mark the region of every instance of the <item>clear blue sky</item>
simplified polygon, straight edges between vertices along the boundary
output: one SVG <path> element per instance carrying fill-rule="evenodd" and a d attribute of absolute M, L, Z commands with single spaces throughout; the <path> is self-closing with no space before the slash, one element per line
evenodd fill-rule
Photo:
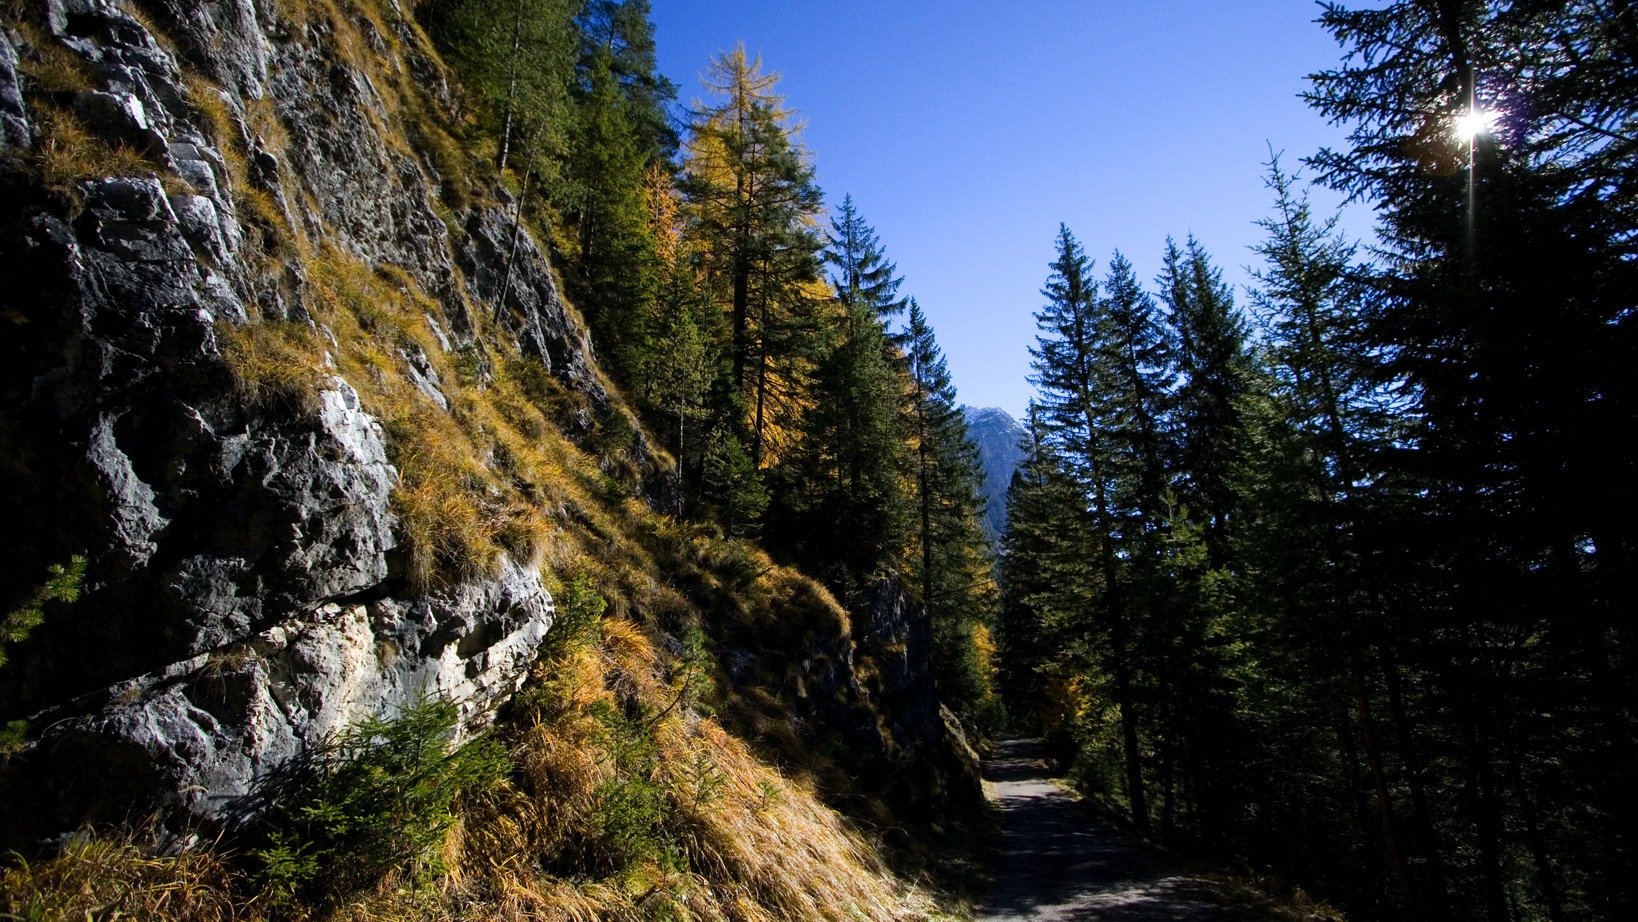
<path fill-rule="evenodd" d="M 1112 249 L 1121 249 L 1146 281 L 1157 273 L 1165 237 L 1195 233 L 1239 291 L 1270 202 L 1262 178 L 1271 143 L 1289 169 L 1324 145 L 1340 146 L 1345 130 L 1329 125 L 1299 100 L 1307 74 L 1336 65 L 1341 51 L 1314 21 L 1320 10 L 1312 0 L 1020 0 L 1004 3 L 969 0 L 651 0 L 661 70 L 677 83 L 684 105 L 702 96 L 697 76 L 711 56 L 741 41 L 784 79 L 780 87 L 807 123 L 802 139 L 815 154 L 819 182 L 831 207 L 849 193 L 905 279 L 901 292 L 919 299 L 946 353 L 962 402 L 1022 413 L 1030 396 L 1028 352 L 1059 222 L 1068 223 L 1103 275 Z M 1357 235 L 1369 225 L 1369 214 L 1355 205 L 1347 221 Z M 1315 192 L 1315 205 L 1333 206 L 1337 196 Z"/>

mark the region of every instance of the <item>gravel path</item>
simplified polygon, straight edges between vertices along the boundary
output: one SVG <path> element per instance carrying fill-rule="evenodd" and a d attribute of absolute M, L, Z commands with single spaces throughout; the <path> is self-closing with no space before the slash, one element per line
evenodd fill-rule
<path fill-rule="evenodd" d="M 981 918 L 990 922 L 1092 920 L 1214 922 L 1249 922 L 1281 918 L 1227 895 L 1210 881 L 1176 874 L 1164 860 L 1102 826 L 1074 796 L 1048 778 L 1038 739 L 1002 740 L 997 756 L 985 763 L 985 793 L 1000 808 L 1003 837 L 992 897 Z"/>

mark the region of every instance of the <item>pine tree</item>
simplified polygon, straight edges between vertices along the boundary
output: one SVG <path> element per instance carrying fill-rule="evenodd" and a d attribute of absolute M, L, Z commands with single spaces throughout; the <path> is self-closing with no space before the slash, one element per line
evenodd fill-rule
<path fill-rule="evenodd" d="M 1151 559 L 1158 546 L 1156 533 L 1167 519 L 1164 508 L 1174 433 L 1168 428 L 1175 348 L 1152 297 L 1140 286 L 1130 262 L 1117 251 L 1111 259 L 1096 323 L 1095 384 L 1105 408 L 1100 420 L 1106 432 L 1112 533 L 1135 560 Z"/>
<path fill-rule="evenodd" d="M 566 274 L 571 294 L 585 314 L 602 353 L 614 360 L 615 371 L 628 382 L 643 359 L 640 352 L 653 347 L 643 326 L 658 293 L 659 267 L 645 206 L 645 156 L 632 123 L 632 113 L 617 84 L 609 53 L 599 52 L 590 64 L 582 98 L 577 102 L 575 124 L 564 171 L 565 183 L 555 200 L 575 228 L 567 257 L 574 270 Z"/>

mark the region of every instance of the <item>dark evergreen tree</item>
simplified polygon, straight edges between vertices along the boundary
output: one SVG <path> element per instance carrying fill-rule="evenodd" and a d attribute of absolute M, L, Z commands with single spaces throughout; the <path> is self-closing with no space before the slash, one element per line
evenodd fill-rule
<path fill-rule="evenodd" d="M 1102 536 L 1098 534 L 1082 488 L 1069 473 L 1069 466 L 1046 438 L 1038 408 L 1032 405 L 1025 459 L 1015 473 L 1007 496 L 1009 529 L 1003 541 L 999 564 L 1002 598 L 999 622 L 999 684 L 1010 718 L 1017 727 L 1040 730 L 1062 751 L 1079 743 L 1072 716 L 1084 695 L 1084 677 L 1091 667 L 1092 649 L 1086 623 L 1087 601 L 1103 597 Z"/>
<path fill-rule="evenodd" d="M 655 347 L 644 324 L 656 312 L 652 304 L 658 293 L 660 266 L 644 203 L 646 155 L 634 130 L 632 109 L 619 90 L 608 53 L 599 53 L 592 61 L 585 79 L 588 83 L 576 106 L 575 121 L 564 169 L 564 184 L 554 199 L 573 226 L 572 236 L 562 248 L 573 270 L 565 274 L 570 293 L 585 315 L 603 354 L 613 360 L 614 370 L 623 380 L 631 382 L 647 351 Z"/>
<path fill-rule="evenodd" d="M 1133 561 L 1151 559 L 1158 549 L 1158 533 L 1168 518 L 1165 507 L 1173 436 L 1169 416 L 1175 346 L 1151 296 L 1141 288 L 1129 261 L 1117 251 L 1112 257 L 1099 307 L 1096 330 L 1095 386 L 1104 407 L 1100 420 L 1106 437 L 1112 533 Z"/>
<path fill-rule="evenodd" d="M 1135 469 L 1129 457 L 1136 441 L 1130 433 L 1155 430 L 1159 420 L 1150 418 L 1151 404 L 1120 403 L 1118 388 L 1130 386 L 1118 367 L 1121 329 L 1108 315 L 1113 305 L 1098 298 L 1088 259 L 1067 227 L 1060 225 L 1053 270 L 1042 293 L 1048 301 L 1035 316 L 1040 333 L 1032 353 L 1033 382 L 1039 391 L 1043 436 L 1063 462 L 1071 479 L 1081 490 L 1080 506 L 1089 510 L 1098 540 L 1084 549 L 1086 554 L 1096 553 L 1103 592 L 1082 600 L 1081 623 L 1088 639 L 1090 666 L 1109 679 L 1119 718 L 1124 784 L 1134 823 L 1144 831 L 1150 826 L 1145 793 L 1135 650 L 1135 605 L 1120 544 L 1133 527 L 1132 480 L 1120 475 Z M 1122 284 L 1122 321 L 1130 325 L 1133 316 L 1147 301 L 1132 277 L 1127 263 L 1123 274 L 1110 276 Z M 1140 383 L 1149 382 L 1147 366 L 1132 365 Z M 1134 410 L 1144 417 L 1140 425 L 1130 421 Z"/>
<path fill-rule="evenodd" d="M 583 92 L 594 92 L 596 71 L 605 66 L 619 89 L 642 155 L 650 162 L 668 162 L 677 154 L 679 138 L 669 110 L 677 95 L 677 87 L 658 71 L 649 0 L 584 0 L 576 20 L 579 41 L 576 74 Z"/>
<path fill-rule="evenodd" d="M 1231 293 L 1200 244 L 1191 235 L 1182 251 L 1169 239 L 1158 284 L 1174 331 L 1179 382 L 1175 393 L 1172 424 L 1177 441 L 1178 499 L 1192 519 L 1201 523 L 1212 568 L 1228 566 L 1228 530 L 1238 500 L 1231 479 L 1242 449 L 1241 402 L 1249 383 L 1246 324 L 1235 309 Z"/>
<path fill-rule="evenodd" d="M 848 194 L 831 222 L 824 259 L 833 269 L 830 279 L 832 287 L 845 309 L 858 305 L 872 312 L 877 320 L 886 322 L 905 310 L 905 301 L 896 295 L 903 278 L 895 277 L 896 267 L 886 258 L 874 229 L 867 225 Z"/>
<path fill-rule="evenodd" d="M 1638 407 L 1630 362 L 1635 334 L 1632 196 L 1635 65 L 1631 11 L 1608 3 L 1499 4 L 1398 2 L 1363 12 L 1330 5 L 1321 20 L 1350 48 L 1342 67 L 1317 76 L 1311 100 L 1325 115 L 1351 123 L 1350 150 L 1322 153 L 1316 162 L 1328 182 L 1378 203 L 1387 258 L 1373 277 L 1367 340 L 1386 360 L 1415 425 L 1383 465 L 1388 475 L 1404 479 L 1406 500 L 1369 541 L 1377 561 L 1365 576 L 1396 639 L 1369 667 L 1356 708 L 1393 706 L 1396 675 L 1417 677 L 1399 696 L 1408 729 L 1389 753 L 1425 735 L 1452 759 L 1439 784 L 1462 794 L 1432 817 L 1450 862 L 1452 902 L 1479 907 L 1489 920 L 1510 918 L 1520 900 L 1550 918 L 1620 914 L 1632 901 L 1632 842 L 1617 831 L 1638 826 L 1627 792 L 1635 778 L 1635 631 L 1618 613 L 1632 609 L 1631 573 L 1635 540 L 1634 455 L 1616 442 Z M 1414 789 L 1396 783 L 1388 759 L 1380 800 L 1416 811 Z M 1439 897 L 1413 874 L 1400 874 L 1400 889 L 1413 909 Z"/>
<path fill-rule="evenodd" d="M 837 309 L 817 323 L 811 343 L 812 370 L 802 395 L 805 406 L 795 427 L 801 437 L 777 472 L 781 482 L 771 514 L 770 541 L 784 547 L 847 599 L 873 584 L 886 569 L 901 567 L 912 520 L 911 502 L 904 485 L 910 474 L 907 422 L 901 410 L 905 388 L 899 358 L 884 327 L 884 320 L 902 307 L 895 294 L 899 284 L 874 232 L 858 213 L 849 196 L 832 219 L 824 261 L 834 269 L 829 281 Z"/>
<path fill-rule="evenodd" d="M 569 96 L 574 74 L 577 34 L 573 0 L 432 0 L 417 9 L 417 16 L 461 75 L 463 84 L 479 103 L 478 124 L 483 132 L 497 141 L 496 164 L 505 173 L 518 146 L 534 148 L 524 153 L 530 169 L 543 171 L 552 185 L 557 179 L 556 167 L 567 144 L 565 128 L 569 123 Z"/>
<path fill-rule="evenodd" d="M 800 428 L 803 436 L 787 473 L 799 481 L 785 495 L 801 502 L 789 531 L 806 549 L 804 556 L 846 598 L 873 583 L 883 569 L 895 565 L 905 539 L 909 509 L 902 485 L 909 462 L 900 408 L 903 385 L 882 319 L 896 310 L 895 292 L 899 284 L 875 234 L 847 197 L 833 220 L 823 261 L 835 268 L 830 280 L 840 311 L 823 335 Z"/>
<path fill-rule="evenodd" d="M 903 344 L 912 389 L 908 425 L 913 454 L 916 526 L 913 544 L 918 545 L 920 595 L 934 626 L 935 673 L 943 699 L 962 714 L 993 716 L 995 691 L 989 677 L 990 665 L 975 638 L 988 632 L 997 601 L 991 556 L 981 523 L 982 503 L 979 494 L 982 477 L 977 448 L 968 437 L 966 424 L 944 357 L 919 305 L 911 298 Z"/>

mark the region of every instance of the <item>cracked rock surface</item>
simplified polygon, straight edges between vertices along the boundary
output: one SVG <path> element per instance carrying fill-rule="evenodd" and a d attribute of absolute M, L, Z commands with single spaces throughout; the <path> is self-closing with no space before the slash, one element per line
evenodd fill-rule
<path fill-rule="evenodd" d="M 506 284 L 504 324 L 600 413 L 609 406 L 582 323 L 560 297 L 544 250 L 524 233 L 515 269 L 503 273 L 516 230 L 505 212 L 478 208 L 445 221 L 434 206 L 439 181 L 427 158 L 390 132 L 383 94 L 319 17 L 290 17 L 285 5 L 257 0 L 141 0 L 142 20 L 107 0 L 42 0 L 35 28 L 0 33 L 0 279 L 0 507 L 1 599 L 23 598 L 51 565 L 82 553 L 89 561 L 86 591 L 67 617 L 48 619 L 0 671 L 0 721 L 28 720 L 30 748 L 0 764 L 0 798 L 12 808 L 0 847 L 28 849 L 89 821 L 120 822 L 155 810 L 172 829 L 222 820 L 256 783 L 303 748 L 363 717 L 390 715 L 430 694 L 458 701 L 464 734 L 478 730 L 522 682 L 555 615 L 542 575 L 530 561 L 501 560 L 492 576 L 469 577 L 426 593 L 406 584 L 391 497 L 399 482 L 381 425 L 365 410 L 353 383 L 331 372 L 303 400 L 255 402 L 238 391 L 220 340 L 229 326 L 268 321 L 312 324 L 306 266 L 266 241 L 301 236 L 365 266 L 402 272 L 435 300 L 425 319 L 445 351 L 472 345 L 472 310 Z M 20 181 L 44 136 L 31 105 L 44 100 L 103 143 L 139 154 L 152 168 L 146 174 L 84 178 L 65 196 Z M 416 76 L 439 106 L 454 102 L 440 67 L 402 20 L 396 48 L 376 33 L 369 52 Z M 29 64 L 46 52 L 72 55 L 89 85 L 43 95 L 29 85 Z M 417 389 L 442 413 L 451 405 L 424 355 L 406 354 Z M 224 111 L 228 138 L 202 113 Z M 244 172 L 235 175 L 225 145 L 239 149 Z"/>

